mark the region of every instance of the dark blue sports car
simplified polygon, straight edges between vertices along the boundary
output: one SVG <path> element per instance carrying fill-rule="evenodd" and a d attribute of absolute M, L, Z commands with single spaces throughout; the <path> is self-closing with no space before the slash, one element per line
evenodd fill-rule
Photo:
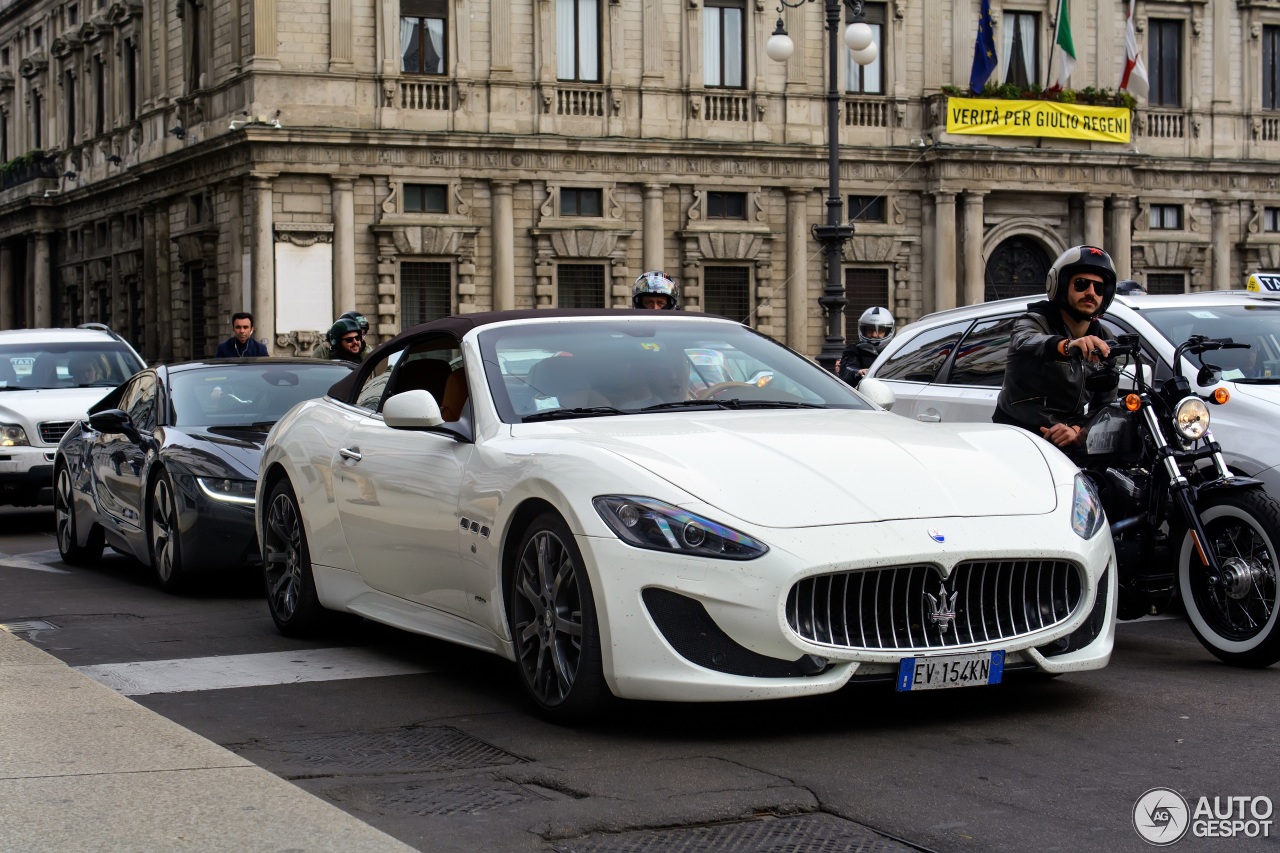
<path fill-rule="evenodd" d="M 54 467 L 54 497 L 57 542 L 62 559 L 71 565 L 97 562 L 105 544 L 154 568 L 160 587 L 175 592 L 191 574 L 245 566 L 259 561 L 254 524 L 255 488 L 262 445 L 270 428 L 296 403 L 322 396 L 354 367 L 351 363 L 303 358 L 216 359 L 153 367 L 137 374 L 89 409 L 87 417 L 68 430 L 57 449 Z"/>

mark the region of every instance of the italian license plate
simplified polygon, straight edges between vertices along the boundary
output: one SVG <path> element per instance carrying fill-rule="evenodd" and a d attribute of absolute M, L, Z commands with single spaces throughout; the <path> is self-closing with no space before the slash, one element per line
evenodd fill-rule
<path fill-rule="evenodd" d="M 907 691 L 995 684 L 1002 682 L 1005 651 L 992 652 L 961 655 L 907 658 L 900 661 L 897 683 L 897 691 Z"/>

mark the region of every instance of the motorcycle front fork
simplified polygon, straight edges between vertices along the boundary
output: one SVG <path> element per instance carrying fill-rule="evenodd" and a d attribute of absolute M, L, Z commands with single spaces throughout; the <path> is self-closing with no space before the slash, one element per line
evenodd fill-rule
<path fill-rule="evenodd" d="M 1153 408 L 1148 404 L 1143 409 L 1143 415 L 1156 447 L 1156 453 L 1166 470 L 1175 507 L 1188 527 L 1198 558 L 1215 582 L 1222 574 L 1215 551 L 1211 546 L 1194 502 L 1194 489 L 1179 467 L 1175 453 L 1166 440 Z M 1232 477 L 1219 451 L 1211 456 L 1220 476 L 1226 478 Z M 1212 442 L 1212 434 L 1207 430 L 1202 440 Z"/>

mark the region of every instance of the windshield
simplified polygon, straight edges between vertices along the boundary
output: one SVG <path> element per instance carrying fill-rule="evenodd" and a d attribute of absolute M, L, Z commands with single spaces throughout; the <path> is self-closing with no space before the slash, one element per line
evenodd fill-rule
<path fill-rule="evenodd" d="M 28 390 L 35 389 L 60 389 L 82 387 L 114 388 L 145 367 L 126 345 L 113 342 L 83 342 L 79 343 L 44 343 L 0 345 L 0 388 Z"/>
<path fill-rule="evenodd" d="M 481 332 L 479 340 L 488 382 L 500 415 L 508 423 L 566 417 L 629 414 L 669 410 L 710 410 L 720 408 L 831 408 L 868 409 L 872 407 L 838 379 L 792 351 L 744 327 L 721 322 L 680 320 L 682 319 L 558 321 L 498 327 Z"/>
<path fill-rule="evenodd" d="M 238 365 L 220 365 L 171 372 L 169 380 L 171 405 L 170 423 L 176 427 L 217 426 L 255 427 L 265 431 L 297 403 L 324 396 L 329 387 L 349 373 L 350 367 L 345 363 L 318 361 L 314 364 L 287 363 L 283 364 L 257 363 Z"/>
<path fill-rule="evenodd" d="M 1205 354 L 1204 362 L 1222 368 L 1222 379 L 1257 383 L 1280 382 L 1280 305 L 1249 304 L 1182 308 L 1162 308 L 1141 311 L 1143 315 L 1175 346 L 1184 342 L 1193 334 L 1217 338 L 1231 337 L 1235 342 L 1250 344 L 1250 349 L 1216 351 Z"/>

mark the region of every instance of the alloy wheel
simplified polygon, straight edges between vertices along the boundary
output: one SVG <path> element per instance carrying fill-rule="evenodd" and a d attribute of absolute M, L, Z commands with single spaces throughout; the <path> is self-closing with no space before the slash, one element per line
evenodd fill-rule
<path fill-rule="evenodd" d="M 152 550 L 156 573 L 163 583 L 172 579 L 174 573 L 176 541 L 175 542 L 176 527 L 175 508 L 171 486 L 165 477 L 161 476 L 156 482 L 153 491 L 151 520 Z"/>
<path fill-rule="evenodd" d="M 276 495 L 269 509 L 265 533 L 265 570 L 268 600 L 274 614 L 281 620 L 287 622 L 293 617 L 296 611 L 302 582 L 301 537 L 301 526 L 296 507 L 290 495 L 281 493 Z"/>
<path fill-rule="evenodd" d="M 71 480 L 68 470 L 64 467 L 59 469 L 55 486 L 55 528 L 57 541 L 61 554 L 66 555 L 71 554 L 75 545 L 74 536 L 74 503 Z"/>
<path fill-rule="evenodd" d="M 574 686 L 583 652 L 583 614 L 580 569 L 560 538 L 552 531 L 540 530 L 530 539 L 521 555 L 515 580 L 514 629 L 519 662 L 531 691 L 546 706 L 555 706 L 564 701 Z"/>

